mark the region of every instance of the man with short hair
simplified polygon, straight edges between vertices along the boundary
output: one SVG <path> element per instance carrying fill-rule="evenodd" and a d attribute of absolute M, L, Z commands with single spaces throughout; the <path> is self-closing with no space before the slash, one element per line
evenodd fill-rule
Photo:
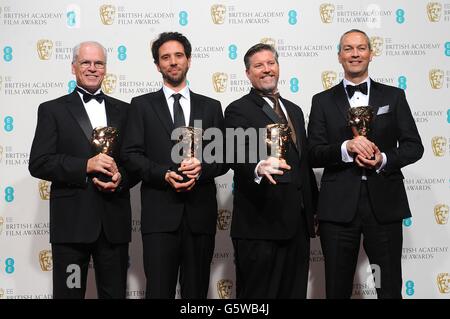
<path fill-rule="evenodd" d="M 141 229 L 142 235 L 147 298 L 175 298 L 175 291 L 179 274 L 182 298 L 206 298 L 209 286 L 210 266 L 214 250 L 217 214 L 216 188 L 214 178 L 225 173 L 227 168 L 219 161 L 201 162 L 195 157 L 183 160 L 180 166 L 172 156 L 172 150 L 176 143 L 171 137 L 173 130 L 185 126 L 193 126 L 200 122 L 203 130 L 214 128 L 223 129 L 223 116 L 220 102 L 205 96 L 194 93 L 187 85 L 186 75 L 191 63 L 191 44 L 185 36 L 177 32 L 164 32 L 152 43 L 152 53 L 156 67 L 163 77 L 163 87 L 159 91 L 132 98 L 128 125 L 124 144 L 125 166 L 134 180 L 141 181 Z M 203 150 L 208 142 L 202 141 Z"/>
<path fill-rule="evenodd" d="M 278 54 L 272 46 L 260 43 L 251 47 L 244 56 L 246 74 L 252 85 L 251 92 L 230 104 L 225 110 L 225 126 L 236 131 L 256 131 L 257 140 L 246 139 L 239 143 L 237 133 L 227 145 L 234 144 L 233 163 L 229 164 L 234 171 L 233 217 L 230 234 L 232 238 L 235 254 L 237 298 L 306 298 L 309 266 L 310 237 L 314 235 L 313 217 L 314 211 L 314 199 L 317 192 L 314 175 L 307 161 L 307 144 L 303 112 L 297 105 L 279 96 L 278 86 L 279 72 Z M 260 133 L 273 124 L 283 124 L 291 129 L 286 156 L 283 160 L 273 156 L 266 157 L 257 151 L 260 144 L 265 145 L 265 137 Z M 290 175 L 290 181 L 277 182 L 277 176 Z"/>
<path fill-rule="evenodd" d="M 110 126 L 122 131 L 126 123 L 128 104 L 103 94 L 100 89 L 106 70 L 106 50 L 100 43 L 90 41 L 81 43 L 73 49 L 72 73 L 76 76 L 77 86 L 73 93 L 39 105 L 37 125 L 30 156 L 29 169 L 32 176 L 52 182 L 50 194 L 50 241 L 52 245 L 53 267 L 53 298 L 84 298 L 85 294 L 89 261 L 92 257 L 94 265 L 98 298 L 125 298 L 128 261 L 128 246 L 131 239 L 131 209 L 129 197 L 129 187 L 125 173 L 121 166 L 119 152 L 123 134 L 119 134 L 112 156 L 97 153 L 90 143 L 93 128 Z"/>
<path fill-rule="evenodd" d="M 343 34 L 340 40 L 338 59 L 344 70 L 344 79 L 338 85 L 313 96 L 308 128 L 309 150 L 310 161 L 313 167 L 323 167 L 318 207 L 320 237 L 325 260 L 326 290 L 327 298 L 350 298 L 352 294 L 353 280 L 358 258 L 361 234 L 364 238 L 363 245 L 371 264 L 375 266 L 374 278 L 381 278 L 381 282 L 375 282 L 378 298 L 401 298 L 402 283 L 401 266 L 402 240 L 402 220 L 411 216 L 402 176 L 401 168 L 420 159 L 424 151 L 416 125 L 403 90 L 376 82 L 369 78 L 368 68 L 373 56 L 370 42 L 367 34 L 360 30 L 353 29 Z M 359 106 L 371 106 L 373 113 L 373 118 L 367 128 L 369 132 L 367 136 L 353 134 L 348 122 L 348 109 Z"/>

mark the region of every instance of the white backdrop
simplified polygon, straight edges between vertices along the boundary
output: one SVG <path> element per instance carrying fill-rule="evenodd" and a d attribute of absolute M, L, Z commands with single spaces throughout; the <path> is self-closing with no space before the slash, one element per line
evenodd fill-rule
<path fill-rule="evenodd" d="M 102 1 L 0 0 L 0 193 L 0 298 L 51 298 L 51 254 L 49 241 L 48 206 L 49 183 L 32 178 L 27 169 L 30 148 L 35 128 L 37 107 L 40 103 L 68 93 L 74 88 L 74 78 L 70 71 L 71 48 L 81 41 L 94 40 L 101 42 L 108 50 L 108 80 L 103 89 L 111 95 L 128 102 L 135 96 L 159 89 L 162 83 L 151 56 L 150 43 L 162 31 L 179 31 L 186 35 L 193 45 L 192 64 L 188 77 L 191 90 L 221 100 L 223 108 L 247 92 L 249 84 L 244 71 L 243 56 L 249 47 L 260 41 L 274 44 L 279 50 L 281 71 L 279 87 L 282 95 L 301 106 L 307 118 L 312 95 L 341 80 L 344 74 L 337 60 L 337 46 L 340 35 L 353 27 L 367 32 L 372 39 L 377 54 L 370 66 L 370 74 L 373 79 L 405 90 L 425 147 L 425 153 L 421 161 L 403 170 L 413 218 L 404 221 L 403 282 L 403 298 L 450 298 L 450 226 L 448 221 L 450 176 L 449 172 L 450 74 L 450 1 L 358 1 L 352 0 L 330 1 L 278 1 L 276 6 L 270 0 L 238 1 L 185 0 L 167 1 Z M 232 246 L 229 237 L 229 223 L 218 226 L 211 276 L 209 298 L 235 297 L 235 282 Z M 137 187 L 132 190 L 133 224 L 133 241 L 131 245 L 128 290 L 128 298 L 143 298 L 145 285 L 141 253 L 139 192 Z M 312 241 L 309 298 L 324 298 L 323 258 L 318 238 Z M 354 285 L 354 298 L 374 298 L 375 291 L 370 284 L 367 258 L 362 252 Z M 225 216 L 232 211 L 232 171 L 217 180 L 219 208 Z M 95 288 L 91 271 L 87 297 L 95 297 Z M 218 283 L 231 285 L 231 294 L 219 293 Z M 317 169 L 316 174 L 320 181 L 321 171 Z"/>

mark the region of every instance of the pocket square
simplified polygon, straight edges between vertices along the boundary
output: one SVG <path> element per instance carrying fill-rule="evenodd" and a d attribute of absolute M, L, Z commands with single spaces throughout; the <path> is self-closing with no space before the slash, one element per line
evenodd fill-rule
<path fill-rule="evenodd" d="M 384 114 L 389 112 L 389 105 L 384 105 L 386 106 L 379 107 L 378 112 L 377 110 L 377 115 L 379 115 Z"/>

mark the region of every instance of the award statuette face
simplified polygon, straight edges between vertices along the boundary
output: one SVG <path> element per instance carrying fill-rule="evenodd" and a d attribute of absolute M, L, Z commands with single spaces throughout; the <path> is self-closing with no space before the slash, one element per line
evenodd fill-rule
<path fill-rule="evenodd" d="M 96 153 L 102 153 L 112 157 L 116 146 L 118 135 L 118 129 L 114 127 L 97 127 L 93 129 L 91 139 L 91 144 Z M 107 182 L 111 181 L 111 177 L 100 173 L 95 176 L 96 177 L 103 182 Z"/>
<path fill-rule="evenodd" d="M 280 160 L 282 159 L 286 161 L 287 154 L 291 140 L 291 130 L 287 124 L 274 123 L 276 124 L 270 124 L 266 126 L 265 140 L 267 148 L 267 154 Z M 291 176 L 289 170 L 283 170 L 283 175 L 271 175 L 277 183 L 287 183 L 291 182 Z"/>
<path fill-rule="evenodd" d="M 354 137 L 361 136 L 367 137 L 370 129 L 370 125 L 373 118 L 373 108 L 369 106 L 360 106 L 358 107 L 353 107 L 348 110 L 348 121 L 350 128 L 351 126 L 352 132 Z M 375 159 L 375 156 L 370 159 Z"/>
<path fill-rule="evenodd" d="M 203 129 L 189 126 L 184 126 L 177 128 L 181 130 L 180 136 L 178 142 L 181 143 L 183 153 L 182 156 L 182 160 L 185 160 L 196 157 L 200 149 L 202 141 L 203 133 Z M 178 181 L 181 183 L 185 183 L 190 180 L 188 177 L 178 170 L 181 164 L 174 170 L 179 176 L 180 174 L 183 178 L 183 181 Z"/>

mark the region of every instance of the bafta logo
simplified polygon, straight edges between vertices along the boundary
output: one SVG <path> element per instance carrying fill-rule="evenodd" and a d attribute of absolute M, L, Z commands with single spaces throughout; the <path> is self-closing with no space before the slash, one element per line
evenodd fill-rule
<path fill-rule="evenodd" d="M 428 18 L 430 22 L 438 22 L 440 19 L 442 10 L 442 6 L 441 3 L 435 2 L 431 2 L 427 4 L 427 12 Z"/>
<path fill-rule="evenodd" d="M 199 154 L 201 151 L 202 142 L 203 134 L 203 129 L 191 126 L 181 126 L 176 129 L 179 133 L 178 143 L 180 143 L 182 152 L 181 161 L 188 160 L 192 158 L 199 158 Z M 189 178 L 183 172 L 179 173 L 183 178 L 182 183 L 189 181 Z M 177 171 L 178 167 L 173 171 Z"/>
<path fill-rule="evenodd" d="M 439 204 L 434 206 L 434 213 L 437 224 L 442 225 L 443 225 L 447 224 L 449 216 L 449 206 L 444 204 Z"/>
<path fill-rule="evenodd" d="M 226 8 L 224 5 L 220 4 L 215 4 L 211 6 L 211 17 L 214 24 L 224 24 L 226 16 Z"/>
<path fill-rule="evenodd" d="M 371 122 L 373 118 L 373 108 L 369 106 L 359 106 L 357 107 L 353 107 L 348 110 L 348 122 L 351 129 L 354 137 L 361 136 L 367 137 L 370 129 Z"/>
<path fill-rule="evenodd" d="M 116 8 L 112 5 L 102 5 L 99 10 L 102 23 L 105 25 L 111 25 L 114 23 Z"/>
<path fill-rule="evenodd" d="M 96 154 L 101 153 L 111 156 L 113 155 L 116 145 L 119 132 L 117 128 L 113 127 L 97 127 L 93 129 L 91 139 L 91 144 Z"/>
<path fill-rule="evenodd" d="M 4 219 L 1 215 L 0 217 L 0 236 L 2 234 L 4 222 Z"/>
<path fill-rule="evenodd" d="M 227 279 L 222 279 L 217 282 L 217 291 L 220 299 L 231 299 L 232 297 L 232 290 L 233 284 L 231 280 Z"/>
<path fill-rule="evenodd" d="M 41 250 L 39 253 L 39 263 L 42 271 L 52 271 L 53 267 L 52 256 L 52 251 L 50 250 Z"/>
<path fill-rule="evenodd" d="M 321 19 L 323 23 L 327 23 L 328 24 L 333 22 L 335 7 L 333 4 L 328 3 L 324 3 L 319 6 L 320 15 Z"/>
<path fill-rule="evenodd" d="M 228 75 L 226 73 L 220 72 L 215 72 L 212 76 L 212 80 L 215 92 L 219 93 L 223 93 L 226 91 L 228 79 Z"/>
<path fill-rule="evenodd" d="M 3 78 L 2 80 L 2 76 L 0 76 L 0 91 L 1 93 Z"/>
<path fill-rule="evenodd" d="M 264 138 L 266 146 L 268 156 L 274 157 L 280 160 L 286 161 L 289 148 L 290 144 L 292 141 L 291 131 L 288 124 L 280 123 L 274 123 L 266 126 Z M 278 183 L 291 183 L 291 173 L 287 170 L 283 169 L 283 175 L 273 175 L 272 178 Z"/>
<path fill-rule="evenodd" d="M 450 277 L 449 273 L 439 273 L 437 276 L 437 283 L 439 291 L 442 294 L 446 293 L 450 293 Z"/>
<path fill-rule="evenodd" d="M 38 56 L 40 60 L 49 60 L 51 57 L 53 49 L 53 42 L 50 40 L 46 39 L 42 39 L 37 41 L 37 48 Z"/>
<path fill-rule="evenodd" d="M 49 200 L 50 198 L 50 182 L 45 180 L 40 180 L 38 183 L 39 194 L 42 201 L 43 200 Z"/>
<path fill-rule="evenodd" d="M 446 152 L 446 148 L 447 142 L 446 138 L 441 136 L 434 136 L 431 141 L 433 154 L 437 157 L 442 157 L 444 156 Z"/>
<path fill-rule="evenodd" d="M 91 140 L 90 140 L 92 148 L 96 154 L 102 153 L 112 157 L 116 148 L 119 134 L 119 130 L 115 127 L 101 127 L 101 126 L 93 129 L 91 136 Z M 109 182 L 112 180 L 110 176 L 102 173 L 98 173 L 93 175 L 103 182 Z"/>
<path fill-rule="evenodd" d="M 432 88 L 435 89 L 441 89 L 443 85 L 444 75 L 444 71 L 440 69 L 433 69 L 429 71 L 429 80 Z"/>
<path fill-rule="evenodd" d="M 231 213 L 229 210 L 225 209 L 219 209 L 218 213 L 217 224 L 217 229 L 220 230 L 228 230 L 230 226 L 231 222 Z"/>
<path fill-rule="evenodd" d="M 370 41 L 372 49 L 374 56 L 379 56 L 382 54 L 384 41 L 382 37 L 376 36 L 374 36 L 370 38 Z"/>
<path fill-rule="evenodd" d="M 111 94 L 114 93 L 116 87 L 117 81 L 117 76 L 114 74 L 107 73 L 104 78 L 102 84 L 102 91 L 107 94 Z"/>
<path fill-rule="evenodd" d="M 4 297 L 4 291 L 1 287 L 0 289 L 0 299 L 3 299 Z"/>
<path fill-rule="evenodd" d="M 4 146 L 0 145 L 0 164 L 2 162 L 3 154 L 3 147 Z"/>
<path fill-rule="evenodd" d="M 260 43 L 265 44 L 267 44 L 273 47 L 274 48 L 276 48 L 276 40 L 272 38 L 268 37 L 265 37 L 260 40 Z"/>
<path fill-rule="evenodd" d="M 322 84 L 324 89 L 326 90 L 336 85 L 337 75 L 337 73 L 333 71 L 323 71 L 321 74 Z"/>

